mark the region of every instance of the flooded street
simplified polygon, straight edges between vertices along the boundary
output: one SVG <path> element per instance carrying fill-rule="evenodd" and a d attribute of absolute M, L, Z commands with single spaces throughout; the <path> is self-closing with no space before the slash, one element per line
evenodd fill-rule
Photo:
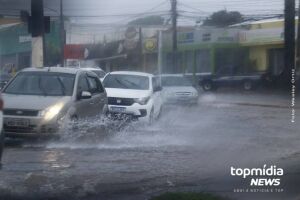
<path fill-rule="evenodd" d="M 212 94 L 206 93 L 201 95 L 198 106 L 167 106 L 163 108 L 163 113 L 157 122 L 151 126 L 139 124 L 135 122 L 125 126 L 119 131 L 104 132 L 105 123 L 96 121 L 87 123 L 76 130 L 67 130 L 61 139 L 52 141 L 7 141 L 7 147 L 4 153 L 3 167 L 0 173 L 0 199 L 20 199 L 29 198 L 36 199 L 46 197 L 54 199 L 119 199 L 146 199 L 161 192 L 181 190 L 212 191 L 225 196 L 234 197 L 233 189 L 244 184 L 241 179 L 235 180 L 230 175 L 230 167 L 260 167 L 264 165 L 276 165 L 284 168 L 286 176 L 282 187 L 289 186 L 289 191 L 281 195 L 290 195 L 283 198 L 280 194 L 268 195 L 269 199 L 292 199 L 300 196 L 299 190 L 295 189 L 296 182 L 289 177 L 300 176 L 300 146 L 299 123 L 290 124 L 290 118 L 289 99 L 278 95 L 259 93 L 236 93 L 228 95 L 226 91 Z"/>

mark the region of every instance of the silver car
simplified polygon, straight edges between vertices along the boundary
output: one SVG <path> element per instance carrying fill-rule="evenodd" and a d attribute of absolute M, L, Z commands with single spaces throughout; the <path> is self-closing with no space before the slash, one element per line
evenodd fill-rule
<path fill-rule="evenodd" d="M 198 91 L 188 79 L 188 78 L 181 74 L 164 74 L 160 76 L 162 77 L 161 78 L 163 89 L 163 93 L 164 103 L 167 104 L 182 103 L 188 105 L 193 104 L 197 104 L 199 95 Z"/>
<path fill-rule="evenodd" d="M 107 97 L 106 92 L 96 74 L 87 70 L 67 68 L 52 67 L 39 69 L 35 68 L 28 68 L 18 73 L 7 85 L 3 91 L 3 98 L 5 102 L 3 113 L 4 115 L 4 129 L 5 135 L 10 137 L 21 136 L 41 136 L 56 133 L 58 129 L 62 126 L 66 119 L 77 119 L 100 115 L 107 111 Z"/>

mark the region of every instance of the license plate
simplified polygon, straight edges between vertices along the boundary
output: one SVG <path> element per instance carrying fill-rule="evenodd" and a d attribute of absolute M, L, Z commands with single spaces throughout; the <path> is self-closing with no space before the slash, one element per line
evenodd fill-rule
<path fill-rule="evenodd" d="M 184 96 L 181 96 L 177 98 L 180 100 L 188 100 L 188 97 Z"/>
<path fill-rule="evenodd" d="M 126 108 L 124 107 L 111 107 L 111 112 L 121 112 L 121 113 L 126 111 Z"/>
<path fill-rule="evenodd" d="M 5 124 L 8 126 L 15 127 L 28 127 L 29 125 L 29 120 L 23 119 L 9 119 L 11 120 L 6 120 Z"/>

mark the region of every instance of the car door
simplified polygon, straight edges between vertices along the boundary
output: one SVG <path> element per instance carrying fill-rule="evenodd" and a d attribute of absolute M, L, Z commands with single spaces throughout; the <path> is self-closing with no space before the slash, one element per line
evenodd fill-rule
<path fill-rule="evenodd" d="M 104 107 L 107 103 L 107 96 L 105 90 L 100 81 L 98 77 L 91 75 L 88 74 L 87 78 L 89 86 L 89 90 L 92 94 L 92 104 L 93 110 L 91 114 L 94 116 L 101 114 L 105 110 Z"/>
<path fill-rule="evenodd" d="M 162 102 L 162 92 L 161 90 L 157 91 L 155 91 L 155 87 L 156 88 L 160 87 L 161 89 L 161 85 L 158 77 L 152 77 L 152 81 L 150 82 L 152 82 L 153 98 L 154 108 L 154 112 L 156 117 L 158 116 L 161 108 Z"/>
<path fill-rule="evenodd" d="M 76 91 L 77 97 L 75 105 L 76 110 L 75 113 L 76 117 L 83 118 L 85 118 L 91 116 L 94 111 L 93 100 L 92 98 L 88 99 L 81 99 L 79 98 L 80 94 L 84 91 L 90 91 L 89 84 L 87 79 L 87 75 L 86 73 L 82 73 L 79 75 L 77 87 Z"/>

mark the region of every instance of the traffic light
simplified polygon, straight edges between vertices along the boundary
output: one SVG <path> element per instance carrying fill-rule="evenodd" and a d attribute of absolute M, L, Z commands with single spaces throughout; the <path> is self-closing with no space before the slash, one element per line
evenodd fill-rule
<path fill-rule="evenodd" d="M 22 21 L 28 24 L 28 32 L 31 33 L 32 37 L 36 37 L 41 36 L 45 33 L 49 33 L 50 31 L 50 17 L 48 16 L 44 17 L 43 6 L 43 0 L 31 0 L 31 17 L 28 12 L 28 11 L 21 10 L 20 17 Z"/>
<path fill-rule="evenodd" d="M 43 0 L 31 0 L 31 15 L 30 19 L 31 25 L 30 29 L 31 31 L 32 37 L 35 37 L 43 35 L 44 31 L 44 19 L 43 4 Z"/>

